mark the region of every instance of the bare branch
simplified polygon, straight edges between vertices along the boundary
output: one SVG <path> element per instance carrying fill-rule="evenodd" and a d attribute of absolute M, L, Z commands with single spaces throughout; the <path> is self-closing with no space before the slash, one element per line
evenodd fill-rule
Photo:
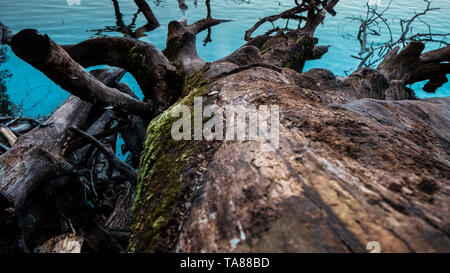
<path fill-rule="evenodd" d="M 245 32 L 244 40 L 246 41 L 250 41 L 252 39 L 251 36 L 260 26 L 267 22 L 271 22 L 271 23 L 280 19 L 284 19 L 293 18 L 294 15 L 304 12 L 308 10 L 308 9 L 302 2 L 302 4 L 288 10 L 282 12 L 282 13 L 275 15 L 265 17 L 260 20 L 251 28 Z M 306 20 L 306 17 L 302 17 L 302 19 L 305 18 Z"/>
<path fill-rule="evenodd" d="M 295 1 L 296 7 L 286 10 L 279 14 L 274 15 L 265 17 L 260 20 L 251 28 L 245 32 L 244 39 L 245 41 L 249 41 L 252 39 L 251 36 L 260 26 L 267 22 L 272 23 L 280 19 L 284 19 L 288 20 L 290 19 L 299 21 L 299 25 L 298 30 L 301 33 L 312 37 L 318 25 L 322 22 L 325 17 L 325 13 L 328 12 L 334 16 L 337 13 L 334 10 L 334 8 L 340 0 L 336 0 L 310 1 L 305 1 L 305 0 L 300 3 L 297 1 Z M 305 21 L 305 25 L 300 29 L 300 24 Z M 301 14 L 307 11 L 307 17 Z M 287 26 L 284 30 L 288 30 Z"/>
<path fill-rule="evenodd" d="M 116 156 L 114 152 L 92 136 L 79 129 L 75 125 L 67 128 L 76 133 L 81 137 L 92 144 L 102 152 L 110 163 L 114 166 L 113 167 L 120 171 L 127 176 L 134 182 L 137 183 L 137 175 L 135 170 L 131 167 L 122 161 Z"/>
<path fill-rule="evenodd" d="M 446 34 L 432 33 L 431 26 L 421 19 L 421 17 L 438 8 L 432 8 L 430 0 L 424 0 L 426 6 L 422 12 L 415 13 L 410 19 L 401 19 L 399 22 L 402 30 L 399 38 L 394 40 L 391 27 L 384 15 L 390 7 L 392 1 L 390 1 L 386 8 L 379 12 L 376 6 L 365 5 L 367 9 L 365 18 L 358 18 L 354 17 L 346 18 L 346 20 L 356 21 L 360 22 L 358 33 L 355 38 L 360 42 L 361 48 L 359 53 L 359 57 L 353 56 L 361 61 L 357 69 L 364 67 L 371 67 L 379 63 L 379 68 L 384 66 L 388 63 L 393 63 L 392 57 L 395 57 L 400 49 L 398 46 L 403 45 L 406 49 L 406 42 L 414 42 L 414 41 L 438 43 L 448 45 L 446 39 L 450 34 Z M 381 31 L 385 28 L 389 33 L 389 40 L 377 45 L 373 42 L 369 43 L 369 36 L 380 36 Z M 417 33 L 413 35 L 409 35 L 412 25 L 417 20 L 428 26 L 428 33 Z M 418 64 L 418 58 L 419 54 L 413 58 L 415 63 Z M 445 54 L 437 58 L 445 58 Z M 428 56 L 424 54 L 424 60 Z M 392 79 L 399 79 L 394 76 Z"/>
<path fill-rule="evenodd" d="M 197 34 L 207 29 L 222 23 L 229 22 L 232 20 L 220 19 L 216 19 L 208 17 L 203 19 L 202 19 L 192 24 L 185 27 L 186 31 L 192 32 L 193 34 Z"/>
<path fill-rule="evenodd" d="M 140 87 L 145 97 L 144 100 L 155 105 L 156 114 L 164 110 L 179 98 L 181 91 L 181 78 L 176 69 L 164 55 L 161 51 L 151 44 L 131 38 L 113 37 L 101 37 L 87 40 L 75 45 L 66 45 L 62 46 L 70 55 L 74 60 L 83 66 L 87 67 L 106 64 L 112 66 L 122 68 L 129 72 L 133 75 Z"/>
<path fill-rule="evenodd" d="M 11 47 L 15 54 L 42 72 L 56 83 L 69 92 L 79 97 L 83 100 L 105 107 L 112 107 L 118 111 L 135 114 L 140 116 L 149 117 L 154 111 L 150 105 L 139 101 L 115 89 L 108 87 L 86 71 L 83 67 L 72 59 L 66 51 L 51 40 L 47 35 L 43 35 L 35 30 L 24 30 L 13 36 L 11 43 Z M 34 45 L 30 50 L 29 44 Z"/>

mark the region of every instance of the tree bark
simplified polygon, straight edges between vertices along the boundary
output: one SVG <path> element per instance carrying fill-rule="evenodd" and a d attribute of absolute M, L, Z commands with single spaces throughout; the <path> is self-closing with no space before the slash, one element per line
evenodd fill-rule
<path fill-rule="evenodd" d="M 0 226 L 8 232 L 0 234 L 0 251 L 28 251 L 26 242 L 40 231 L 43 238 L 33 240 L 33 247 L 54 236 L 40 225 L 53 216 L 64 222 L 61 234 L 77 231 L 93 252 L 123 252 L 129 240 L 129 252 L 364 252 L 373 241 L 379 243 L 383 252 L 448 252 L 450 248 L 449 220 L 450 142 L 450 98 L 440 98 L 415 101 L 414 92 L 405 85 L 428 79 L 425 89 L 432 92 L 446 81 L 449 72 L 448 47 L 424 53 L 424 44 L 414 41 L 402 49 L 394 48 L 376 69 L 362 67 L 346 78 L 337 77 L 327 69 L 315 69 L 302 73 L 306 61 L 319 58 L 328 51 L 328 46 L 318 46 L 313 34 L 327 12 L 333 14 L 338 0 L 296 1 L 298 7 L 275 16 L 264 18 L 245 34 L 247 43 L 230 55 L 210 63 L 204 62 L 196 52 L 196 34 L 226 20 L 213 20 L 207 0 L 207 17 L 192 24 L 174 21 L 169 23 L 166 47 L 162 52 L 150 44 L 129 38 L 107 37 L 91 39 L 75 45 L 60 46 L 33 30 L 25 30 L 9 39 L 2 24 L 1 42 L 10 43 L 15 53 L 73 94 L 93 105 L 71 97 L 45 122 L 16 140 L 10 137 L 16 132 L 10 126 L 0 148 L 7 151 L 0 159 Z M 271 130 L 277 123 L 280 130 L 279 141 L 223 141 L 173 140 L 171 129 L 176 120 L 172 114 L 182 104 L 194 109 L 194 97 L 203 97 L 205 106 L 215 104 L 225 113 L 229 105 L 279 106 L 279 118 L 270 122 Z M 250 39 L 251 34 L 264 22 L 271 22 L 280 18 L 304 20 L 306 25 L 295 30 L 278 30 Z M 146 103 L 140 102 L 127 85 L 117 82 L 128 71 L 134 76 L 144 93 Z M 125 141 L 124 152 L 131 151 L 133 157 L 124 164 L 114 154 L 119 131 Z M 44 250 L 67 249 L 64 237 L 46 242 Z M 89 74 L 82 68 L 102 64 L 123 68 L 110 73 L 103 69 Z M 135 1 L 151 23 L 157 21 L 145 1 Z M 44 185 L 55 203 L 35 197 Z M 88 141 L 89 145 L 72 136 L 68 127 Z M 132 167 L 141 156 L 138 176 Z M 36 216 L 38 221 L 31 221 L 26 215 Z"/>
<path fill-rule="evenodd" d="M 181 76 L 176 69 L 162 53 L 154 46 L 148 43 L 129 38 L 113 37 L 103 37 L 87 40 L 75 45 L 68 45 L 62 46 L 69 54 L 73 59 L 84 67 L 87 67 L 106 64 L 115 67 L 120 67 L 131 73 L 136 80 L 145 96 L 144 101 L 154 105 L 154 109 L 156 114 L 166 109 L 180 97 L 182 87 L 181 84 Z"/>
<path fill-rule="evenodd" d="M 148 130 L 148 136 L 141 161 L 139 186 L 141 190 L 136 197 L 130 246 L 130 251 L 183 252 L 367 252 L 366 245 L 372 241 L 380 242 L 382 252 L 447 252 L 450 248 L 450 238 L 447 230 L 449 214 L 445 204 L 450 202 L 447 188 L 450 175 L 449 137 L 450 131 L 449 98 L 438 98 L 421 101 L 390 101 L 367 99 L 370 94 L 353 91 L 328 71 L 318 70 L 300 74 L 286 68 L 279 71 L 263 67 L 253 67 L 191 88 L 197 97 L 200 89 L 209 104 L 219 105 L 223 110 L 226 105 L 262 105 L 277 104 L 280 108 L 280 147 L 270 152 L 263 151 L 258 141 L 175 141 L 170 139 L 170 129 L 174 119 L 166 118 L 170 113 L 153 120 Z M 192 100 L 186 99 L 187 106 L 192 107 Z M 208 96 L 213 90 L 218 94 Z"/>
<path fill-rule="evenodd" d="M 384 74 L 389 81 L 394 80 L 399 80 L 403 81 L 405 85 L 427 80 L 428 81 L 424 88 L 424 91 L 429 92 L 434 92 L 445 83 L 448 81 L 446 75 L 450 73 L 449 54 L 449 46 L 440 49 L 422 53 L 425 47 L 423 43 L 419 42 L 410 42 L 407 46 L 398 53 L 399 49 L 397 48 L 390 53 L 386 57 L 377 69 Z"/>
<path fill-rule="evenodd" d="M 31 191 L 44 181 L 70 170 L 65 168 L 70 166 L 64 166 L 65 161 L 62 157 L 62 151 L 69 135 L 66 129 L 69 126 L 83 126 L 91 108 L 90 104 L 82 101 L 76 97 L 70 96 L 62 106 L 55 111 L 49 119 L 38 128 L 21 137 L 11 149 L 0 158 L 0 190 L 10 201 L 14 208 L 20 209 L 24 204 Z"/>
<path fill-rule="evenodd" d="M 42 72 L 60 86 L 72 94 L 88 102 L 105 107 L 112 107 L 121 112 L 139 115 L 145 117 L 150 117 L 154 112 L 151 105 L 141 102 L 115 89 L 108 87 L 96 79 L 77 63 L 59 46 L 52 41 L 48 36 L 39 34 L 36 30 L 24 30 L 13 36 L 11 43 L 11 47 L 16 55 L 29 63 Z M 35 45 L 30 49 L 29 44 Z"/>

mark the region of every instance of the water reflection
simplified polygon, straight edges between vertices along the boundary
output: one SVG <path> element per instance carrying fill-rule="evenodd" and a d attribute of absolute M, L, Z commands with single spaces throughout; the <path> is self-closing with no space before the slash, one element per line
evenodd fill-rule
<path fill-rule="evenodd" d="M 141 12 L 139 9 L 134 13 L 130 23 L 128 25 L 124 23 L 123 15 L 120 9 L 119 2 L 116 0 L 112 0 L 115 16 L 116 22 L 116 26 L 106 26 L 100 29 L 89 30 L 96 33 L 93 34 L 96 36 L 107 36 L 104 33 L 118 32 L 123 34 L 125 36 L 123 37 L 140 38 L 146 36 L 145 32 L 153 31 L 156 27 L 149 24 L 146 24 L 136 29 L 135 30 L 136 25 L 136 21 L 138 16 Z"/>
<path fill-rule="evenodd" d="M 124 37 L 139 38 L 147 36 L 147 32 L 153 31 L 156 27 L 150 24 L 146 24 L 140 27 L 136 28 L 136 23 L 138 16 L 142 13 L 140 9 L 136 10 L 131 19 L 129 24 L 125 24 L 124 16 L 121 11 L 120 4 L 118 0 L 112 0 L 113 7 L 115 16 L 115 21 L 116 25 L 101 27 L 103 28 L 88 30 L 94 33 L 93 36 L 106 36 L 112 33 L 121 33 Z M 188 10 L 189 8 L 185 0 L 178 0 L 178 7 L 182 15 L 182 19 L 187 25 L 188 15 Z M 212 18 L 211 0 L 205 0 L 204 2 L 206 9 L 206 18 Z M 207 33 L 206 37 L 202 41 L 203 46 L 205 46 L 212 41 L 212 29 L 211 27 L 207 29 Z M 159 6 L 164 2 L 160 1 L 153 1 L 154 6 Z M 194 8 L 198 8 L 198 1 L 193 1 Z M 237 0 L 241 2 L 243 0 Z"/>
<path fill-rule="evenodd" d="M 105 35 L 135 37 L 142 35 L 137 29 L 147 23 L 132 0 L 101 0 L 91 1 L 83 0 L 80 6 L 68 6 L 65 0 L 22 0 L 18 1 L 0 0 L 0 20 L 16 32 L 26 28 L 35 28 L 48 35 L 59 44 L 74 44 L 93 37 Z M 233 21 L 215 27 L 197 35 L 197 47 L 198 55 L 209 63 L 230 54 L 244 44 L 243 36 L 245 31 L 250 28 L 261 18 L 279 13 L 294 6 L 294 0 L 279 0 L 275 1 L 259 0 L 221 0 L 209 1 L 211 10 L 209 12 L 205 0 L 147 0 L 162 26 L 150 32 L 142 32 L 148 36 L 139 39 L 153 44 L 160 49 L 164 49 L 166 45 L 167 25 L 172 20 L 187 20 L 192 23 L 209 15 L 214 18 L 229 19 Z M 23 105 L 23 114 L 35 116 L 49 113 L 64 101 L 68 94 L 38 71 L 18 58 L 8 48 L 6 52 L 10 59 L 1 65 L 0 70 L 9 70 L 14 76 L 10 78 L 3 76 L 0 81 L 8 88 L 9 99 L 17 105 Z M 341 36 L 339 29 L 346 17 L 365 16 L 365 0 L 341 0 L 336 9 L 338 15 L 327 17 L 325 23 L 318 28 L 316 35 L 321 45 L 332 45 L 327 54 L 321 59 L 305 63 L 305 70 L 316 68 L 326 68 L 332 70 L 337 76 L 344 76 L 346 70 L 357 67 L 360 61 L 351 57 L 360 51 L 359 40 Z M 450 13 L 447 0 L 433 0 L 433 4 L 442 9 L 434 11 L 424 19 L 436 33 L 448 33 Z M 423 9 L 423 0 L 394 0 L 391 8 L 386 15 L 389 21 L 413 14 Z M 425 83 L 412 86 L 420 98 L 450 95 L 450 82 L 431 94 L 421 91 Z M 139 86 L 129 74 L 122 80 L 129 84 L 135 93 L 140 93 Z M 354 34 L 360 26 L 356 23 L 345 23 L 346 29 Z M 413 27 L 415 32 L 428 32 L 428 27 L 423 23 Z M 272 24 L 266 24 L 254 35 L 261 35 L 272 29 Z M 276 26 L 284 29 L 286 21 L 280 21 Z M 397 26 L 393 31 L 394 36 L 402 32 Z M 385 7 L 390 1 L 382 1 L 380 8 Z M 379 39 L 389 39 L 383 31 Z M 434 46 L 430 45 L 425 50 L 432 50 Z M 295 27 L 293 21 L 291 27 Z"/>

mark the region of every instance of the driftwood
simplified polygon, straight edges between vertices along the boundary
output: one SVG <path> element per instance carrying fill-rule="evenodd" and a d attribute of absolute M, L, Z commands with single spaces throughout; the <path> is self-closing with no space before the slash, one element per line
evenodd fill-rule
<path fill-rule="evenodd" d="M 70 167 L 64 164 L 65 160 L 60 156 L 68 135 L 65 129 L 69 126 L 82 126 L 89 112 L 91 105 L 82 101 L 75 97 L 70 97 L 49 119 L 38 128 L 20 138 L 12 148 L 0 158 L 0 164 L 1 168 L 0 175 L 0 183 L 1 190 L 8 198 L 14 207 L 20 209 L 24 204 L 29 193 L 38 186 L 39 182 L 44 180 L 50 176 L 62 175 L 66 172 L 70 172 Z M 32 148 L 26 148 L 32 145 Z"/>
<path fill-rule="evenodd" d="M 6 140 L 10 147 L 17 141 L 17 137 L 11 129 L 7 127 L 0 127 L 0 139 L 3 138 L 3 140 Z"/>
<path fill-rule="evenodd" d="M 53 183 L 61 185 L 74 183 L 67 176 L 80 175 L 74 167 L 81 164 L 75 160 L 67 161 L 66 154 L 70 154 L 68 147 L 70 132 L 67 128 L 71 126 L 84 127 L 92 115 L 96 115 L 91 105 L 71 95 L 66 102 L 51 115 L 49 119 L 42 123 L 35 129 L 19 138 L 15 144 L 6 153 L 1 156 L 0 186 L 4 202 L 2 206 L 2 217 L 10 217 L 13 213 L 16 220 L 10 225 L 18 237 L 15 242 L 16 248 L 13 244 L 0 250 L 27 248 L 19 246 L 24 239 L 20 238 L 30 239 L 35 237 L 34 233 L 42 231 L 40 226 L 45 226 L 52 211 L 48 204 L 40 207 L 41 203 L 33 204 L 31 196 L 34 191 L 42 191 L 42 187 L 53 178 L 63 176 L 67 183 L 58 179 Z M 89 128 L 88 132 L 99 135 L 105 127 L 104 119 L 100 119 Z M 117 74 L 97 73 L 93 71 L 101 81 L 108 83 L 112 78 L 116 78 Z M 65 203 L 57 206 L 61 208 L 72 204 L 66 200 L 55 201 Z M 33 222 L 27 223 L 28 215 L 33 215 Z M 60 215 L 67 220 L 66 212 L 60 211 Z M 62 197 L 62 192 L 54 195 Z M 84 152 L 79 155 L 89 155 Z M 36 123 L 33 119 L 29 121 Z"/>
<path fill-rule="evenodd" d="M 56 44 L 45 35 L 42 35 L 34 30 L 24 30 L 13 36 L 11 43 L 11 47 L 16 55 L 28 62 L 41 71 L 67 91 L 84 100 L 106 107 L 111 106 L 121 112 L 135 114 L 146 117 L 153 112 L 151 106 L 145 103 L 139 101 L 115 89 L 108 87 L 96 79 L 88 73 L 67 54 L 65 50 Z M 34 44 L 32 51 L 27 45 Z"/>
<path fill-rule="evenodd" d="M 22 210 L 31 192 L 44 182 L 53 176 L 62 175 L 71 171 L 70 166 L 66 165 L 61 153 L 67 138 L 68 134 L 65 128 L 72 125 L 82 126 L 89 112 L 91 106 L 75 97 L 70 97 L 49 119 L 38 128 L 21 137 L 12 148 L 0 157 L 0 190 L 8 201 L 9 204 L 4 204 L 1 209 L 3 214 L 10 207 L 17 215 L 23 212 Z"/>
<path fill-rule="evenodd" d="M 127 176 L 134 182 L 138 181 L 137 180 L 137 175 L 135 170 L 133 169 L 128 165 L 122 162 L 115 154 L 115 153 L 92 136 L 86 133 L 74 126 L 70 126 L 69 129 L 74 132 L 87 141 L 88 141 L 92 144 L 103 153 L 109 162 L 117 169 L 122 172 Z"/>
<path fill-rule="evenodd" d="M 428 92 L 433 92 L 438 88 L 448 81 L 446 75 L 450 73 L 450 68 L 448 52 L 448 46 L 439 50 L 435 50 L 421 54 L 424 49 L 424 44 L 420 42 L 410 42 L 406 47 L 397 54 L 391 54 L 387 56 L 379 66 L 378 69 L 385 75 L 388 80 L 402 80 L 406 85 L 425 80 L 429 80 L 423 89 Z"/>
<path fill-rule="evenodd" d="M 179 81 L 180 76 L 177 73 L 176 69 L 156 47 L 148 43 L 131 38 L 109 37 L 102 37 L 88 40 L 75 45 L 70 45 L 62 46 L 74 60 L 83 66 L 87 67 L 106 64 L 111 66 L 123 68 L 134 76 L 142 90 L 145 96 L 145 101 L 154 105 L 155 111 L 161 111 L 166 108 L 178 98 L 181 92 L 181 87 Z"/>
<path fill-rule="evenodd" d="M 295 1 L 297 6 L 280 14 L 264 18 L 245 33 L 247 43 L 228 56 L 207 64 L 196 53 L 196 34 L 226 21 L 212 18 L 208 0 L 206 18 L 193 23 L 172 21 L 168 26 L 166 48 L 161 51 L 151 44 L 128 37 L 103 37 L 91 39 L 72 45 L 57 45 L 49 37 L 34 30 L 24 30 L 14 35 L 2 24 L 2 43 L 10 44 L 15 54 L 41 71 L 73 95 L 47 119 L 38 121 L 0 117 L 5 139 L 0 139 L 0 220 L 0 252 L 66 252 L 70 250 L 93 252 L 155 251 L 160 252 L 365 252 L 368 242 L 379 242 L 383 252 L 447 252 L 450 248 L 448 229 L 448 182 L 450 178 L 448 97 L 418 101 L 407 84 L 428 79 L 425 91 L 433 91 L 447 81 L 449 53 L 448 47 L 426 52 L 421 42 L 412 42 L 402 48 L 393 48 L 377 68 L 362 67 L 346 78 L 338 78 L 330 71 L 318 68 L 303 73 L 304 62 L 320 58 L 330 47 L 318 45 L 313 33 L 328 12 L 333 15 L 338 0 L 325 1 Z M 193 96 L 203 96 L 208 103 L 224 108 L 228 105 L 242 104 L 259 106 L 275 104 L 280 107 L 280 143 L 271 151 L 262 150 L 259 141 L 174 141 L 171 136 L 173 106 L 183 103 L 192 108 Z M 296 20 L 304 23 L 303 27 L 279 29 L 251 38 L 261 24 L 280 19 Z M 118 81 L 127 72 L 134 76 L 146 97 L 141 102 L 127 85 Z M 145 1 L 134 1 L 152 26 L 160 24 Z M 125 141 L 122 151 L 132 153 L 124 163 L 114 153 L 119 133 Z M 112 71 L 105 69 L 88 72 L 84 68 L 104 64 L 121 68 Z M 179 1 L 180 9 L 185 10 L 184 1 Z M 140 158 L 139 176 L 135 171 Z M 116 1 L 116 16 L 120 17 Z"/>

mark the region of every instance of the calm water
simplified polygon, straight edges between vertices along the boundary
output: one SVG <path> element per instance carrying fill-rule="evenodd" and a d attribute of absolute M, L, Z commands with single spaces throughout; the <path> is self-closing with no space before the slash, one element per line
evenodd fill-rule
<path fill-rule="evenodd" d="M 81 0 L 81 5 L 68 5 L 67 0 L 0 0 L 0 21 L 16 32 L 25 28 L 35 28 L 48 35 L 56 42 L 62 44 L 76 43 L 99 34 L 94 29 L 103 29 L 108 26 L 115 26 L 116 22 L 112 0 Z M 282 0 L 278 1 L 258 0 L 237 1 L 233 0 L 211 0 L 212 17 L 230 19 L 234 21 L 214 27 L 212 31 L 212 42 L 204 46 L 202 41 L 206 38 L 206 31 L 198 35 L 198 54 L 209 62 L 223 57 L 232 52 L 242 45 L 244 32 L 254 24 L 259 18 L 280 12 L 292 6 L 293 0 Z M 24 114 L 33 116 L 47 114 L 55 109 L 68 95 L 39 72 L 16 57 L 7 48 L 8 61 L 0 65 L 0 70 L 8 69 L 13 76 L 6 80 L 9 96 L 13 102 L 23 107 Z M 344 71 L 356 67 L 359 62 L 349 56 L 358 52 L 359 42 L 341 36 L 339 30 L 354 32 L 358 29 L 356 24 L 343 23 L 344 18 L 351 16 L 359 16 L 364 14 L 365 0 L 341 0 L 336 9 L 339 14 L 335 17 L 328 16 L 324 24 L 318 30 L 316 34 L 322 45 L 332 44 L 330 51 L 320 60 L 308 62 L 305 69 L 317 67 L 327 68 L 339 75 L 344 75 Z M 184 18 L 176 0 L 165 0 L 155 1 L 147 0 L 151 5 L 162 26 L 141 39 L 152 43 L 162 49 L 165 45 L 168 21 Z M 449 0 L 433 0 L 433 6 L 442 8 L 432 12 L 424 18 L 436 33 L 447 33 L 450 28 L 450 15 Z M 387 16 L 393 21 L 422 9 L 425 3 L 421 0 L 394 0 Z M 193 0 L 186 0 L 189 9 L 186 15 L 191 23 L 206 16 L 206 8 L 202 0 L 195 6 Z M 125 24 L 129 24 L 137 8 L 132 0 L 118 0 Z M 420 91 L 420 83 L 413 87 L 421 98 L 433 96 L 450 96 L 450 85 L 446 84 L 434 94 L 427 94 Z M 139 88 L 131 76 L 127 75 L 124 80 L 139 94 Z M 416 32 L 427 32 L 427 25 L 419 23 L 414 26 Z M 146 23 L 145 18 L 139 14 L 136 23 L 138 27 Z M 121 36 L 117 31 L 102 34 Z M 387 4 L 387 0 L 380 0 L 382 8 Z M 268 25 L 255 34 L 261 33 L 271 26 Z M 399 32 L 399 28 L 394 28 L 394 32 Z M 433 48 L 432 44 L 428 49 Z"/>

